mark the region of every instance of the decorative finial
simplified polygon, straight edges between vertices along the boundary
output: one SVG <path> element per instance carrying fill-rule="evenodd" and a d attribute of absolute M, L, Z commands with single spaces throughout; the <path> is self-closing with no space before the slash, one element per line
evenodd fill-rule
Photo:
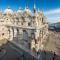
<path fill-rule="evenodd" d="M 36 9 L 36 6 L 34 2 L 34 9 Z"/>
<path fill-rule="evenodd" d="M 34 1 L 34 9 L 36 9 L 35 0 Z"/>
<path fill-rule="evenodd" d="M 25 9 L 26 11 L 26 7 L 25 5 Z"/>
<path fill-rule="evenodd" d="M 28 9 L 28 5 L 26 8 Z"/>
<path fill-rule="evenodd" d="M 34 5 L 33 9 L 34 13 L 36 13 L 36 9 L 35 0 L 34 1 Z"/>
<path fill-rule="evenodd" d="M 25 10 L 29 8 L 28 7 L 29 0 L 27 0 L 25 7 Z"/>
<path fill-rule="evenodd" d="M 25 10 L 29 9 L 27 5 L 25 6 Z"/>
<path fill-rule="evenodd" d="M 10 9 L 10 6 L 6 7 L 9 9 Z"/>

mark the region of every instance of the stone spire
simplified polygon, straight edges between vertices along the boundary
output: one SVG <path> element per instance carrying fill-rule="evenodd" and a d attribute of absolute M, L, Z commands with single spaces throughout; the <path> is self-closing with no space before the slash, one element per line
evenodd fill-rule
<path fill-rule="evenodd" d="M 36 12 L 36 7 L 35 2 L 34 0 L 34 5 L 33 10 L 35 14 Z"/>
<path fill-rule="evenodd" d="M 25 6 L 25 12 L 28 8 L 29 10 L 28 6 Z"/>
<path fill-rule="evenodd" d="M 26 11 L 26 7 L 25 5 L 25 9 Z"/>
<path fill-rule="evenodd" d="M 34 9 L 36 9 L 36 6 L 34 2 Z"/>
<path fill-rule="evenodd" d="M 7 9 L 10 9 L 10 6 L 8 6 Z"/>
<path fill-rule="evenodd" d="M 29 9 L 28 4 L 29 3 L 26 3 L 25 10 L 28 9 Z"/>

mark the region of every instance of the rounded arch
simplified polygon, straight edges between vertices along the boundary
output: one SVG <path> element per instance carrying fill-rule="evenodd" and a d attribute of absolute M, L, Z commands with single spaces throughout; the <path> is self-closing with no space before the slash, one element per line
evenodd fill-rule
<path fill-rule="evenodd" d="M 28 41 L 28 34 L 27 30 L 23 30 L 23 40 Z"/>

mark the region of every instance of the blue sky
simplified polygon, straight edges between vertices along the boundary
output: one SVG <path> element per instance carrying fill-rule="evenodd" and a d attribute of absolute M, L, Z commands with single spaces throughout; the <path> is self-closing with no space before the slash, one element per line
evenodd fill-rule
<path fill-rule="evenodd" d="M 60 21 L 60 0 L 35 0 L 35 3 L 38 10 L 39 7 L 40 10 L 44 10 L 44 13 L 47 17 L 48 22 L 56 22 Z M 0 0 L 0 9 L 4 10 L 5 9 L 6 9 L 9 5 L 11 9 L 12 8 L 14 10 L 18 10 L 19 7 L 22 7 L 24 10 L 24 8 L 26 5 L 27 3 L 29 7 L 32 11 L 33 8 L 34 0 Z"/>
<path fill-rule="evenodd" d="M 45 14 L 47 17 L 49 22 L 60 22 L 60 0 L 46 0 L 46 9 Z"/>
<path fill-rule="evenodd" d="M 33 8 L 34 0 L 0 0 L 0 8 L 4 9 L 8 7 L 6 6 L 10 6 L 13 10 L 17 10 L 19 7 L 23 7 L 23 9 L 26 5 L 27 3 L 30 9 L 32 9 Z M 37 8 L 39 7 L 41 9 L 45 8 L 44 7 L 44 0 L 35 0 L 35 1 Z"/>

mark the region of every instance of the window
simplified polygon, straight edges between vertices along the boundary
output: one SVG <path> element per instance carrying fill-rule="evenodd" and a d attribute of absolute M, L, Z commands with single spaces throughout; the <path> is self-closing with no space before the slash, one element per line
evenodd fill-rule
<path fill-rule="evenodd" d="M 19 31 L 19 29 L 16 30 Z"/>
<path fill-rule="evenodd" d="M 36 38 L 35 37 L 34 33 L 31 33 L 31 34 L 32 39 Z"/>
<path fill-rule="evenodd" d="M 20 18 L 16 17 L 17 20 L 20 20 L 18 19 Z"/>
<path fill-rule="evenodd" d="M 21 24 L 23 25 L 23 21 Z"/>
<path fill-rule="evenodd" d="M 33 16 L 33 19 L 35 19 L 35 16 Z"/>
<path fill-rule="evenodd" d="M 26 32 L 26 30 L 23 30 L 23 32 Z"/>
<path fill-rule="evenodd" d="M 25 30 L 23 30 L 23 40 L 26 42 L 28 42 L 28 32 Z"/>
<path fill-rule="evenodd" d="M 7 20 L 8 20 L 8 19 L 7 18 Z"/>
<path fill-rule="evenodd" d="M 37 44 L 37 40 L 35 38 L 35 44 Z"/>
<path fill-rule="evenodd" d="M 29 22 L 28 25 L 29 26 L 32 24 Z"/>
<path fill-rule="evenodd" d="M 42 24 L 43 22 L 43 16 L 42 18 Z"/>
<path fill-rule="evenodd" d="M 5 33 L 2 33 L 2 37 L 4 34 Z"/>

